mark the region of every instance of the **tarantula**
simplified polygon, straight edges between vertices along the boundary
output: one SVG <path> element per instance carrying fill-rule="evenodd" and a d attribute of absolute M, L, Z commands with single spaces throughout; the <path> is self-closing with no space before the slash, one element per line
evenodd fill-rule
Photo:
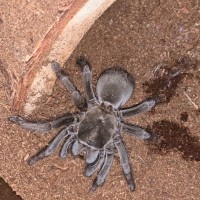
<path fill-rule="evenodd" d="M 90 176 L 99 169 L 97 177 L 94 181 L 91 189 L 95 189 L 103 184 L 109 172 L 114 158 L 114 154 L 118 151 L 122 168 L 127 182 L 131 191 L 135 191 L 135 186 L 125 146 L 121 136 L 122 131 L 129 133 L 139 139 L 146 139 L 150 138 L 150 134 L 143 129 L 137 126 L 125 123 L 123 119 L 140 113 L 148 111 L 155 106 L 156 102 L 154 99 L 148 99 L 137 105 L 127 108 L 121 108 L 130 98 L 134 89 L 134 80 L 130 74 L 122 68 L 116 67 L 110 68 L 104 71 L 98 79 L 95 94 L 92 87 L 92 73 L 90 65 L 83 56 L 77 59 L 77 63 L 81 66 L 85 88 L 85 92 L 81 94 L 70 80 L 68 75 L 61 69 L 60 64 L 53 60 L 51 66 L 57 77 L 70 93 L 76 105 L 80 109 L 80 113 L 68 114 L 50 121 L 44 122 L 31 122 L 19 116 L 15 115 L 9 117 L 9 120 L 25 128 L 38 131 L 49 131 L 54 128 L 65 126 L 47 146 L 29 159 L 28 161 L 29 165 L 32 165 L 39 160 L 44 158 L 52 154 L 62 141 L 63 143 L 60 152 L 60 157 L 65 159 L 70 149 L 75 157 L 85 152 L 86 169 L 85 174 L 86 176 Z"/>

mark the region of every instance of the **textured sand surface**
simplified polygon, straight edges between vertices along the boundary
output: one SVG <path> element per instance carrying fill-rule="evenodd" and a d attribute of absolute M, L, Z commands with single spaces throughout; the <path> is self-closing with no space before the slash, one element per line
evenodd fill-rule
<path fill-rule="evenodd" d="M 182 69 L 184 73 L 180 79 L 174 78 L 167 91 L 173 91 L 168 100 L 158 106 L 151 112 L 143 114 L 128 120 L 130 122 L 147 128 L 156 135 L 160 136 L 159 140 L 150 145 L 142 141 L 138 141 L 124 133 L 123 137 L 127 147 L 136 183 L 136 192 L 130 193 L 122 173 L 117 155 L 106 182 L 103 186 L 94 192 L 88 191 L 94 177 L 90 178 L 84 177 L 84 160 L 70 156 L 65 160 L 61 160 L 58 156 L 58 151 L 50 157 L 43 160 L 31 167 L 27 165 L 26 160 L 51 140 L 58 130 L 45 134 L 40 134 L 21 129 L 16 125 L 9 123 L 6 118 L 10 115 L 9 85 L 0 72 L 0 100 L 1 124 L 0 131 L 1 135 L 0 144 L 0 174 L 19 195 L 25 200 L 46 199 L 50 200 L 81 199 L 104 199 L 179 200 L 200 199 L 199 189 L 200 185 L 200 153 L 200 114 L 199 110 L 200 104 L 200 71 L 199 60 L 200 50 L 199 37 L 200 17 L 198 1 L 161 1 L 146 1 L 118 0 L 104 13 L 85 36 L 65 65 L 65 70 L 68 71 L 78 88 L 83 89 L 81 74 L 76 64 L 76 57 L 85 54 L 93 66 L 94 88 L 98 77 L 103 70 L 113 66 L 118 65 L 130 72 L 135 78 L 136 82 L 135 92 L 131 99 L 125 106 L 130 106 L 137 103 L 154 94 L 158 86 L 158 94 L 163 89 L 162 80 L 153 85 L 153 71 L 158 63 L 165 63 L 164 67 L 158 68 L 158 77 L 176 73 L 172 70 Z M 15 33 L 14 25 L 9 28 L 6 22 L 9 17 L 1 20 L 3 29 L 1 44 L 3 48 L 0 49 L 1 65 L 9 65 L 16 62 L 16 58 L 21 59 L 21 55 L 29 54 L 32 49 L 31 45 L 26 45 L 20 48 L 21 41 L 29 41 L 28 37 L 22 38 L 26 31 L 34 38 L 39 37 L 38 31 L 45 30 L 45 27 L 32 25 L 28 30 L 18 26 Z M 68 93 L 61 84 L 57 82 L 54 88 L 52 95 L 44 97 L 40 102 L 41 106 L 30 118 L 35 119 L 48 119 L 64 113 L 77 111 Z M 48 23 L 54 15 L 44 15 L 42 19 Z M 16 45 L 12 46 L 11 43 L 17 43 L 19 48 L 15 50 Z M 10 33 L 10 39 L 3 34 Z"/>

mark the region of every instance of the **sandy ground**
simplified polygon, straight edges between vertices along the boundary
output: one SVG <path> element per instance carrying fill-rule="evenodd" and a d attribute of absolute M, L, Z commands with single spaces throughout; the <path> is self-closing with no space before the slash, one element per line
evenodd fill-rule
<path fill-rule="evenodd" d="M 26 160 L 51 140 L 58 130 L 53 131 L 47 134 L 39 134 L 22 129 L 6 120 L 11 115 L 10 108 L 11 103 L 8 82 L 0 72 L 0 99 L 1 125 L 0 129 L 1 137 L 0 142 L 1 146 L 0 153 L 0 174 L 19 195 L 25 200 L 40 199 L 57 200 L 72 199 L 120 199 L 165 200 L 184 200 L 199 199 L 200 178 L 199 174 L 200 168 L 200 109 L 200 87 L 200 72 L 199 59 L 200 51 L 199 34 L 200 20 L 199 1 L 192 0 L 172 1 L 145 1 L 117 0 L 93 26 L 86 35 L 68 60 L 65 65 L 65 70 L 69 72 L 71 77 L 79 89 L 83 90 L 81 74 L 76 64 L 76 57 L 83 54 L 89 59 L 93 68 L 94 88 L 98 77 L 103 70 L 116 65 L 120 66 L 127 70 L 137 80 L 134 95 L 125 106 L 130 106 L 152 96 L 158 96 L 162 102 L 153 111 L 129 119 L 128 121 L 146 128 L 155 136 L 153 141 L 149 142 L 138 141 L 124 133 L 123 137 L 126 144 L 136 183 L 136 191 L 131 193 L 128 188 L 123 176 L 118 156 L 115 160 L 106 182 L 103 186 L 94 192 L 88 190 L 95 177 L 90 178 L 84 177 L 84 160 L 70 156 L 65 160 L 61 160 L 58 156 L 58 151 L 50 157 L 39 162 L 33 167 L 28 166 Z M 29 54 L 32 49 L 26 37 L 22 41 L 27 41 L 27 44 L 21 44 L 20 31 L 22 35 L 29 30 L 35 40 L 31 40 L 33 47 L 37 40 L 45 29 L 39 30 L 43 26 L 25 27 L 24 17 L 20 22 L 21 26 L 16 27 L 8 39 L 7 34 L 13 26 L 5 22 L 15 18 L 20 19 L 20 13 L 6 16 L 6 6 L 3 11 L 1 10 L 1 47 L 0 51 L 1 59 L 1 65 L 11 65 L 16 64 L 16 72 L 23 74 L 25 69 L 19 70 L 19 63 L 23 62 L 24 56 Z M 40 102 L 41 106 L 39 110 L 35 111 L 29 118 L 34 119 L 48 119 L 69 112 L 77 111 L 68 93 L 61 84 L 57 82 L 52 95 L 44 97 Z M 47 21 L 47 27 L 54 19 L 49 15 L 44 15 L 41 24 Z M 56 16 L 56 8 L 60 7 L 59 3 L 55 5 L 48 4 L 47 7 L 53 7 L 52 16 Z M 33 3 L 31 9 L 35 9 L 42 6 Z M 47 12 L 44 5 L 43 12 Z M 6 4 L 2 1 L 2 6 Z"/>

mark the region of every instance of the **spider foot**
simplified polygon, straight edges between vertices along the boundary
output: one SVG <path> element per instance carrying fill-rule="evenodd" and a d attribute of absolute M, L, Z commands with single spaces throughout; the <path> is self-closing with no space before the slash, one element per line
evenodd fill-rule
<path fill-rule="evenodd" d="M 91 192 L 97 191 L 95 190 L 100 186 L 97 185 L 95 181 L 94 182 L 89 189 L 90 193 Z"/>
<path fill-rule="evenodd" d="M 33 165 L 38 161 L 46 157 L 47 157 L 47 156 L 44 151 L 40 152 L 38 154 L 34 155 L 27 160 L 28 165 L 31 166 Z"/>
<path fill-rule="evenodd" d="M 77 63 L 78 64 L 82 67 L 83 70 L 84 66 L 88 65 L 86 66 L 90 66 L 89 63 L 84 56 L 80 56 L 79 58 L 78 56 Z"/>
<path fill-rule="evenodd" d="M 19 125 L 26 121 L 26 120 L 21 117 L 16 115 L 13 115 L 8 118 L 10 121 L 15 123 Z"/>
<path fill-rule="evenodd" d="M 51 62 L 51 67 L 53 71 L 57 74 L 60 72 L 61 72 L 61 68 L 59 63 L 54 60 Z"/>
<path fill-rule="evenodd" d="M 32 157 L 28 160 L 27 161 L 28 165 L 31 166 L 35 164 L 38 160 L 38 158 L 36 161 L 36 157 Z"/>
<path fill-rule="evenodd" d="M 135 186 L 134 182 L 130 182 L 132 183 L 129 183 L 129 188 L 131 192 L 135 191 Z"/>

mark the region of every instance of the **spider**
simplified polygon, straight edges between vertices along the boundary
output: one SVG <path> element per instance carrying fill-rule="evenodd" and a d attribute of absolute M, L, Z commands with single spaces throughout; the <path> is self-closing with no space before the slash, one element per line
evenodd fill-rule
<path fill-rule="evenodd" d="M 92 87 L 92 73 L 90 64 L 83 56 L 76 59 L 82 70 L 85 89 L 84 93 L 80 93 L 68 76 L 61 68 L 60 64 L 56 61 L 52 61 L 51 66 L 57 77 L 70 93 L 75 104 L 80 110 L 80 112 L 71 114 L 66 114 L 53 120 L 44 122 L 33 122 L 16 115 L 9 116 L 9 120 L 19 125 L 24 128 L 39 131 L 49 131 L 54 128 L 65 126 L 48 145 L 33 156 L 28 160 L 28 164 L 33 165 L 39 160 L 51 155 L 62 142 L 62 145 L 59 156 L 65 159 L 70 149 L 74 156 L 78 156 L 84 153 L 85 157 L 84 157 L 86 164 L 85 175 L 90 176 L 99 171 L 91 187 L 92 191 L 104 183 L 112 165 L 115 153 L 118 152 L 124 175 L 131 191 L 135 191 L 135 185 L 132 174 L 127 152 L 121 136 L 121 132 L 124 131 L 132 135 L 141 140 L 149 139 L 151 135 L 145 130 L 140 127 L 130 124 L 124 122 L 124 119 L 135 115 L 144 112 L 151 110 L 155 106 L 156 102 L 154 99 L 148 99 L 134 106 L 127 108 L 121 108 L 129 99 L 133 92 L 135 84 L 132 76 L 125 70 L 119 67 L 112 67 L 102 72 L 98 79 L 95 94 Z"/>

